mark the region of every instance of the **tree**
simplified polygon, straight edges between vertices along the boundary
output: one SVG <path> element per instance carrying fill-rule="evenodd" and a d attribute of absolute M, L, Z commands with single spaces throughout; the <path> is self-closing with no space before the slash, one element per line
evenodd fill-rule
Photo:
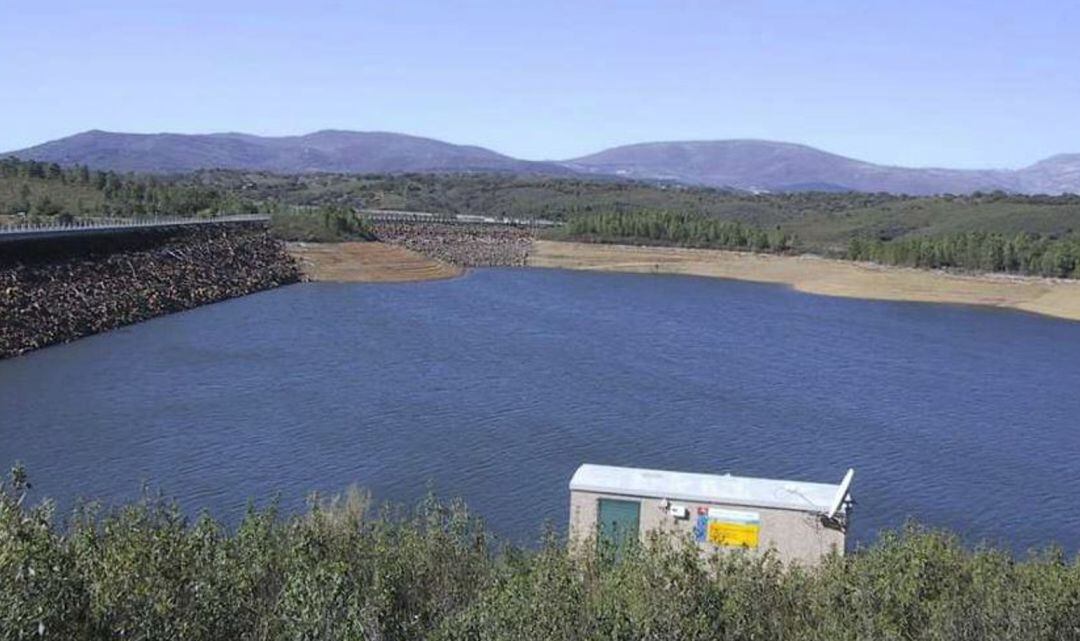
<path fill-rule="evenodd" d="M 46 195 L 41 195 L 34 204 L 31 211 L 32 215 L 49 217 L 59 215 L 62 211 L 62 207 L 51 199 Z"/>

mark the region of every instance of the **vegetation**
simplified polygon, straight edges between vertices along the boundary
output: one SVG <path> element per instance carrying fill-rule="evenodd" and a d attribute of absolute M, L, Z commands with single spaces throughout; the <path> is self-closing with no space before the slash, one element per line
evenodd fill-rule
<path fill-rule="evenodd" d="M 1021 233 L 1013 236 L 995 233 L 970 232 L 962 234 L 951 234 L 939 236 L 904 238 L 891 241 L 852 239 L 847 253 L 850 259 L 872 261 L 886 264 L 928 268 L 956 268 L 973 271 L 1004 272 L 1064 278 L 1080 278 L 1080 235 L 1072 234 L 1060 239 Z"/>
<path fill-rule="evenodd" d="M 666 212 L 650 213 L 611 213 L 576 217 L 570 220 L 565 229 L 565 234 L 572 238 L 605 242 L 643 242 L 678 245 L 689 247 L 731 249 L 764 252 L 787 252 L 793 247 L 793 239 L 780 229 L 766 230 L 736 222 L 723 221 L 706 217 Z"/>
<path fill-rule="evenodd" d="M 101 172 L 8 158 L 0 160 L 0 215 L 16 213 L 86 215 L 210 215 L 270 210 L 281 205 L 386 209 L 562 220 L 598 213 L 674 212 L 736 222 L 767 229 L 779 227 L 813 250 L 843 253 L 852 237 L 891 239 L 912 235 L 933 235 L 974 231 L 1009 234 L 1026 233 L 1056 236 L 1080 229 L 1080 196 L 1020 196 L 998 192 L 965 196 L 911 197 L 885 194 L 809 192 L 762 194 L 681 185 L 570 177 L 518 176 L 507 174 L 407 174 L 379 175 L 316 174 L 278 175 L 262 172 L 211 170 L 171 176 Z"/>
<path fill-rule="evenodd" d="M 960 234 L 971 232 L 995 233 L 1008 235 L 1031 234 L 1049 237 L 1058 237 L 1080 230 L 1080 196 L 1015 196 L 998 192 L 961 197 L 950 196 L 903 199 L 867 207 L 858 207 L 834 214 L 813 213 L 785 224 L 785 228 L 800 238 L 806 247 L 818 252 L 834 252 L 841 256 L 852 238 L 871 238 L 888 241 L 906 238 Z"/>
<path fill-rule="evenodd" d="M 286 176 L 252 172 L 208 171 L 192 175 L 201 184 L 227 190 L 242 188 L 248 193 L 276 201 L 307 205 L 336 204 L 354 207 L 507 217 L 565 220 L 581 215 L 608 212 L 618 213 L 672 211 L 766 226 L 819 213 L 838 213 L 857 208 L 871 208 L 908 199 L 886 194 L 832 193 L 752 194 L 721 189 L 619 180 L 489 174 L 418 174 L 362 175 L 321 174 Z"/>
<path fill-rule="evenodd" d="M 372 231 L 353 211 L 341 206 L 327 205 L 313 208 L 276 206 L 271 216 L 271 232 L 278 238 L 289 241 L 320 242 L 337 242 L 353 240 L 373 240 Z"/>
<path fill-rule="evenodd" d="M 720 189 L 628 181 L 486 174 L 312 175 L 291 176 L 217 171 L 195 174 L 201 184 L 224 190 L 242 189 L 253 198 L 304 205 L 334 204 L 358 208 L 387 209 L 561 220 L 602 213 L 644 213 L 671 212 L 735 222 L 764 229 L 776 228 L 799 240 L 802 250 L 843 256 L 852 237 L 890 240 L 907 236 L 938 235 L 974 231 L 1009 234 L 1027 233 L 1058 237 L 1080 229 L 1080 196 L 1021 196 L 1000 192 L 955 196 L 913 197 L 884 194 L 811 192 L 759 194 Z"/>
<path fill-rule="evenodd" d="M 910 235 L 890 240 L 857 236 L 850 240 L 844 258 L 922 268 L 1011 273 L 1062 278 L 1080 278 L 1080 234 L 1069 233 L 1061 238 L 1027 233 L 1008 234 L 980 232 L 967 232 L 935 235 Z M 787 252 L 795 249 L 808 250 L 780 226 L 767 230 L 745 224 L 692 215 L 663 212 L 597 214 L 572 218 L 560 233 L 567 238 L 589 241 L 675 245 L 687 247 L 729 249 L 762 252 Z"/>
<path fill-rule="evenodd" d="M 0 494 L 0 639 L 178 639 L 194 641 L 286 639 L 600 640 L 615 639 L 980 639 L 1068 640 L 1080 638 L 1080 564 L 1051 551 L 1019 561 L 996 549 L 968 550 L 949 534 L 915 528 L 885 535 L 872 547 L 844 557 L 829 557 L 820 568 L 784 567 L 775 557 L 732 554 L 704 558 L 691 548 L 660 539 L 622 554 L 617 564 L 607 549 L 570 554 L 556 537 L 548 534 L 538 549 L 497 548 L 483 526 L 462 504 L 424 500 L 412 513 L 386 508 L 376 512 L 358 491 L 331 501 L 314 500 L 308 513 L 283 519 L 274 509 L 250 511 L 233 531 L 205 515 L 190 522 L 173 505 L 152 498 L 108 512 L 80 508 L 66 526 L 58 526 L 50 504 L 25 505 L 26 475 L 18 468 Z"/>
<path fill-rule="evenodd" d="M 69 218 L 153 216 L 202 216 L 255 213 L 258 205 L 239 191 L 208 186 L 182 177 L 165 177 L 146 175 L 124 175 L 113 172 L 90 171 L 86 166 L 63 168 L 56 164 L 5 158 L 0 160 L 0 216 L 61 217 Z"/>
<path fill-rule="evenodd" d="M 348 212 L 363 208 L 568 220 L 568 235 L 593 240 L 668 244 L 766 251 L 800 251 L 921 267 L 942 267 L 1074 277 L 1077 265 L 1075 232 L 1080 232 L 1080 196 L 1020 196 L 999 192 L 957 196 L 913 197 L 884 194 L 814 192 L 763 194 L 668 184 L 572 177 L 516 176 L 511 174 L 279 175 L 262 172 L 212 170 L 172 176 L 114 173 L 7 158 L 0 160 L 0 223 L 17 216 L 74 218 L 156 215 L 205 216 L 272 211 L 275 231 L 286 239 L 333 240 L 368 237 L 368 233 Z"/>

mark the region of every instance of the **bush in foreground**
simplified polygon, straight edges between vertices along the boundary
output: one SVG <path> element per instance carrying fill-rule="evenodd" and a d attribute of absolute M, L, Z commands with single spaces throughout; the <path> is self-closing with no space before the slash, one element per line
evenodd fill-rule
<path fill-rule="evenodd" d="M 703 560 L 692 548 L 657 539 L 624 554 L 616 564 L 605 551 L 574 556 L 552 535 L 536 550 L 495 549 L 482 524 L 460 504 L 425 500 L 415 510 L 373 509 L 365 496 L 354 491 L 332 501 L 313 501 L 307 514 L 283 518 L 273 510 L 250 511 L 233 532 L 206 516 L 189 522 L 171 504 L 149 499 L 104 514 L 82 509 L 60 528 L 49 505 L 25 506 L 25 478 L 16 473 L 0 497 L 0 637 L 9 639 L 524 639 L 1080 639 L 1080 566 L 1053 553 L 1018 561 L 1003 551 L 965 549 L 952 535 L 914 528 L 883 536 L 874 546 L 849 556 L 828 558 L 820 568 L 784 567 L 774 556 L 722 555 Z"/>

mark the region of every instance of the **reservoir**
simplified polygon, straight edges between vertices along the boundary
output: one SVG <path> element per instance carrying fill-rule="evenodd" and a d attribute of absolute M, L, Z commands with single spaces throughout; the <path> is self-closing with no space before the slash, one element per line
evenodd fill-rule
<path fill-rule="evenodd" d="M 569 477 L 582 462 L 837 483 L 847 467 L 856 467 L 852 541 L 870 543 L 879 529 L 900 527 L 908 518 L 960 532 L 971 543 L 988 540 L 1019 552 L 1056 543 L 1075 554 L 1080 541 L 1080 323 L 982 308 L 840 299 L 802 294 L 777 286 L 691 277 L 487 268 L 453 280 L 406 284 L 298 284 L 158 319 L 0 362 L 0 465 L 25 462 L 37 497 L 53 497 L 66 509 L 80 496 L 114 503 L 138 497 L 144 485 L 173 497 L 192 514 L 202 509 L 233 523 L 251 500 L 264 505 L 277 494 L 284 509 L 301 509 L 309 492 L 333 493 L 357 483 L 379 499 L 414 503 L 431 487 L 441 496 L 462 498 L 500 535 L 524 544 L 538 540 L 546 522 L 566 531 Z"/>

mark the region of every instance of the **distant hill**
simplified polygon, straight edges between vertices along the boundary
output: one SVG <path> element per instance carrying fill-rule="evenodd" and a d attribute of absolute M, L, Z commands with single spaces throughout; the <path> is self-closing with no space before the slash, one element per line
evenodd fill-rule
<path fill-rule="evenodd" d="M 1080 193 L 1080 154 L 1062 154 L 1046 159 L 1017 172 L 1021 178 L 1024 191 L 1031 193 Z"/>
<path fill-rule="evenodd" d="M 631 178 L 676 180 L 684 183 L 766 191 L 793 191 L 805 187 L 836 191 L 884 192 L 913 194 L 966 193 L 981 190 L 1027 191 L 1018 172 L 989 170 L 967 170 L 907 168 L 878 165 L 841 156 L 798 144 L 753 140 L 726 140 L 721 141 L 657 142 L 617 147 L 563 163 L 574 170 L 603 174 L 615 174 Z M 1073 189 L 1080 187 L 1079 179 Z"/>
<path fill-rule="evenodd" d="M 797 144 L 756 140 L 657 142 L 622 146 L 568 161 L 542 162 L 520 160 L 477 146 L 457 145 L 427 138 L 384 132 L 357 132 L 328 130 L 300 136 L 264 137 L 235 133 L 196 135 L 170 134 L 131 134 L 91 131 L 9 153 L 19 158 L 127 172 L 174 173 L 213 168 L 267 171 L 286 174 L 321 172 L 352 173 L 449 172 L 484 172 L 561 175 L 576 174 L 771 192 L 814 191 L 852 191 L 920 195 L 1000 190 L 1018 193 L 1080 193 L 1080 153 L 1055 156 L 1020 170 L 967 170 L 884 166 L 853 159 Z"/>
<path fill-rule="evenodd" d="M 481 147 L 457 145 L 431 139 L 394 133 L 377 132 L 321 131 L 301 136 L 265 137 L 236 133 L 195 135 L 173 134 L 129 134 L 93 130 L 10 153 L 20 158 L 70 165 L 83 164 L 95 169 L 129 172 L 170 173 L 212 168 L 270 171 L 280 173 L 338 172 L 342 173 L 449 172 L 487 171 L 496 172 L 566 174 L 570 171 L 555 164 L 518 160 Z"/>

